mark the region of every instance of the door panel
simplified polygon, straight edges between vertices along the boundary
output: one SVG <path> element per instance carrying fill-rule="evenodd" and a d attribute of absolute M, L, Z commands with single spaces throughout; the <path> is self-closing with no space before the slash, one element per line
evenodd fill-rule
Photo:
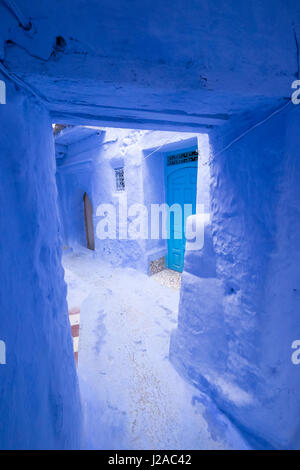
<path fill-rule="evenodd" d="M 85 194 L 84 192 L 84 210 L 85 226 L 86 232 L 87 248 L 91 250 L 95 250 L 94 232 L 93 225 L 93 211 L 92 204 L 89 197 L 86 192 Z"/>
<path fill-rule="evenodd" d="M 197 171 L 197 166 L 192 167 L 183 167 L 170 173 L 167 177 L 167 203 L 169 207 L 175 204 L 179 204 L 182 209 L 182 217 L 180 221 L 171 211 L 170 218 L 170 223 L 167 232 L 169 237 L 168 242 L 168 268 L 176 270 L 182 273 L 184 265 L 185 239 L 185 232 L 186 218 L 190 215 L 196 212 Z M 191 205 L 184 215 L 184 204 L 189 204 Z"/>

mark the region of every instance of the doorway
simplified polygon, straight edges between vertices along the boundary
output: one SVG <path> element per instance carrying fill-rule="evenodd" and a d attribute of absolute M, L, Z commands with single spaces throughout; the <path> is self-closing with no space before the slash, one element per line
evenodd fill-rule
<path fill-rule="evenodd" d="M 84 216 L 85 224 L 86 238 L 87 248 L 91 250 L 95 250 L 94 230 L 93 227 L 93 209 L 91 201 L 89 197 L 85 191 L 83 199 L 84 203 Z"/>
<path fill-rule="evenodd" d="M 184 239 L 180 251 L 181 260 L 176 260 L 166 269 L 167 244 L 164 206 L 167 201 L 167 187 L 169 191 L 169 204 L 195 202 L 190 212 L 195 212 L 198 149 L 205 154 L 206 135 L 197 135 L 116 129 L 93 129 L 94 134 L 85 139 L 74 140 L 76 135 L 81 136 L 83 130 L 72 128 L 72 139 L 62 163 L 73 179 L 59 186 L 69 209 L 75 187 L 82 211 L 77 211 L 82 229 L 84 219 L 86 234 L 81 244 L 73 242 L 69 250 L 64 252 L 63 263 L 68 291 L 68 307 L 80 309 L 78 371 L 86 422 L 85 448 L 162 448 L 197 447 L 199 439 L 198 424 L 198 411 L 191 401 L 195 393 L 178 374 L 168 359 L 171 333 L 177 325 L 181 275 L 184 253 Z M 138 233 L 142 224 L 138 225 L 133 208 L 143 208 L 151 215 L 152 205 L 160 210 L 158 221 L 158 237 L 152 237 L 151 226 L 142 239 L 131 237 L 132 226 Z M 121 169 L 126 184 L 122 192 L 116 182 L 116 169 Z M 106 236 L 100 237 L 99 226 L 104 221 L 110 229 Z M 161 269 L 154 275 L 149 276 L 148 266 L 152 262 Z M 119 237 L 119 227 L 123 228 L 127 219 L 127 238 Z M 64 210 L 64 222 L 73 217 L 73 210 Z M 81 249 L 87 240 L 89 250 Z M 120 199 L 128 201 L 122 207 Z M 124 212 L 120 222 L 120 207 Z M 169 427 L 170 418 L 175 426 Z M 177 229 L 173 223 L 172 234 Z"/>
<path fill-rule="evenodd" d="M 196 213 L 197 175 L 198 150 L 194 147 L 180 152 L 167 154 L 165 162 L 166 186 L 166 195 L 167 203 L 169 207 L 176 205 L 181 208 L 180 214 L 170 210 L 170 217 L 168 221 L 167 231 L 168 237 L 168 243 L 167 264 L 168 268 L 179 272 L 183 272 L 184 264 L 185 245 L 186 241 L 185 232 L 186 220 L 188 216 Z"/>

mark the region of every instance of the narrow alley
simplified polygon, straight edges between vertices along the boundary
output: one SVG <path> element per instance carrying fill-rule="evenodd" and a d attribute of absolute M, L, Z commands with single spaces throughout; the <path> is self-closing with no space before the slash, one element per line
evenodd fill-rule
<path fill-rule="evenodd" d="M 83 250 L 75 254 L 68 253 L 63 256 L 65 279 L 68 285 L 68 307 L 80 306 L 79 364 L 78 368 L 85 419 L 86 448 L 141 449 L 223 449 L 240 444 L 240 448 L 245 448 L 243 441 L 224 416 L 195 388 L 180 377 L 168 359 L 170 333 L 176 327 L 179 296 L 179 289 L 162 285 L 154 276 L 149 277 L 131 268 L 113 267 L 105 263 L 89 250 Z"/>

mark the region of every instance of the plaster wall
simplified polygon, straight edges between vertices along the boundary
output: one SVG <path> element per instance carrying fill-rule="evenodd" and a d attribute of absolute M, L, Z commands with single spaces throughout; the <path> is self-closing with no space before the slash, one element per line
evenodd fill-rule
<path fill-rule="evenodd" d="M 291 104 L 289 108 L 253 130 L 226 150 L 222 151 L 232 139 L 240 134 L 242 129 L 229 127 L 210 136 L 211 150 L 211 200 L 212 222 L 206 228 L 206 240 L 203 248 L 200 252 L 187 253 L 182 281 L 178 329 L 174 332 L 171 343 L 171 359 L 180 371 L 202 390 L 212 397 L 220 409 L 226 413 L 255 447 L 268 448 L 299 448 L 299 373 L 291 361 L 291 342 L 299 337 L 299 300 L 298 296 L 299 274 L 299 200 L 299 151 L 297 141 L 297 130 L 299 126 L 299 111 Z"/>
<path fill-rule="evenodd" d="M 0 364 L 0 449 L 56 449 L 79 448 L 81 440 L 81 406 L 66 299 L 66 288 L 61 260 L 61 249 L 55 175 L 55 158 L 51 124 L 48 112 L 31 98 L 16 90 L 15 86 L 6 80 L 8 103 L 0 106 L 0 138 L 1 158 L 0 186 L 1 204 L 0 218 L 1 236 L 0 255 L 1 275 L 0 298 L 0 339 L 5 342 L 6 364 Z"/>

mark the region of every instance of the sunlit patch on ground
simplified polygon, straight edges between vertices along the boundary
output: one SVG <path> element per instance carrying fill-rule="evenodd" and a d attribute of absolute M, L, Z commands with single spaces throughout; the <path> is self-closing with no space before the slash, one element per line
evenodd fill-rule
<path fill-rule="evenodd" d="M 180 289 L 181 281 L 181 273 L 175 271 L 170 269 L 165 269 L 153 275 L 152 278 L 157 281 L 161 284 L 167 287 L 173 288 L 178 290 Z"/>

